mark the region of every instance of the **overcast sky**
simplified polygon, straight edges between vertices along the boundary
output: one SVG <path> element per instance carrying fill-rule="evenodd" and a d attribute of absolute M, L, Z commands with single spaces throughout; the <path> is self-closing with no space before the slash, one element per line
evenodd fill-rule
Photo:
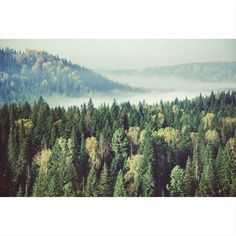
<path fill-rule="evenodd" d="M 168 65 L 196 62 L 217 61 L 236 61 L 236 40 L 214 40 L 216 39 L 202 40 L 172 40 L 161 40 L 157 39 L 151 40 L 144 39 L 140 40 L 129 40 L 125 39 L 113 40 L 92 39 L 88 40 L 58 40 L 52 39 L 38 40 L 32 39 L 28 40 L 4 40 L 0 39 L 0 47 L 8 47 L 23 51 L 27 48 L 40 50 L 44 50 L 53 54 L 57 54 L 61 57 L 69 59 L 73 62 L 93 69 L 137 69 L 146 67 Z"/>

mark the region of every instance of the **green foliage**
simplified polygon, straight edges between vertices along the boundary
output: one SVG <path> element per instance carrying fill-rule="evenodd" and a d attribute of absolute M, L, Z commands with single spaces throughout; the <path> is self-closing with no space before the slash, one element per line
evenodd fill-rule
<path fill-rule="evenodd" d="M 197 185 L 195 173 L 193 160 L 189 158 L 187 160 L 185 171 L 184 181 L 185 189 L 185 196 L 195 196 L 196 187 Z"/>
<path fill-rule="evenodd" d="M 90 197 L 96 197 L 97 195 L 97 180 L 96 171 L 94 167 L 92 166 L 88 175 L 88 176 L 85 188 L 85 196 Z"/>
<path fill-rule="evenodd" d="M 65 139 L 59 138 L 56 142 L 52 150 L 52 153 L 49 162 L 49 168 L 45 183 L 46 185 L 46 196 L 64 196 L 70 192 L 73 196 L 76 191 L 74 182 L 75 180 L 75 170 L 73 165 L 71 144 L 71 140 L 67 140 Z M 68 191 L 69 186 L 73 190 Z"/>
<path fill-rule="evenodd" d="M 45 196 L 46 188 L 46 183 L 49 166 L 49 162 L 51 155 L 51 150 L 47 149 L 43 149 L 41 152 L 36 155 L 34 160 L 34 164 L 37 165 L 38 169 L 37 175 L 33 186 L 33 194 L 31 195 L 41 197 Z"/>
<path fill-rule="evenodd" d="M 176 100 L 169 102 L 152 105 L 148 105 L 144 102 L 133 106 L 129 102 L 118 104 L 114 101 L 111 107 L 105 104 L 98 107 L 93 106 L 92 100 L 80 107 L 71 107 L 66 110 L 61 107 L 50 108 L 43 98 L 39 98 L 37 102 L 31 107 L 28 103 L 22 104 L 11 104 L 0 107 L 0 196 L 131 196 L 235 196 L 236 156 L 236 128 L 234 120 L 236 116 L 236 91 L 213 94 L 208 97 L 200 96 L 191 100 L 186 99 L 182 101 Z M 37 74 L 40 69 L 39 65 L 34 66 L 33 73 Z M 11 76 L 4 75 L 4 81 L 9 80 Z M 22 73 L 28 73 L 25 67 Z M 46 86 L 46 82 L 42 83 Z"/>
<path fill-rule="evenodd" d="M 112 139 L 112 149 L 114 152 L 114 157 L 112 160 L 111 168 L 111 172 L 112 176 L 116 176 L 119 171 L 119 170 L 123 169 L 124 162 L 127 160 L 128 156 L 127 151 L 128 153 L 128 139 L 126 134 L 123 129 L 119 128 L 114 133 Z"/>
<path fill-rule="evenodd" d="M 170 178 L 171 176 L 170 184 L 168 188 L 170 192 L 170 196 L 175 197 L 181 197 L 185 196 L 185 192 L 184 175 L 184 170 L 180 168 L 181 167 L 177 165 L 172 169 Z"/>
<path fill-rule="evenodd" d="M 32 50 L 28 49 L 24 52 L 18 52 L 9 48 L 3 49 L 0 48 L 0 86 L 1 90 L 0 95 L 0 105 L 9 102 L 23 102 L 27 100 L 32 102 L 38 97 L 43 96 L 47 97 L 53 94 L 60 95 L 69 95 L 74 97 L 87 94 L 91 91 L 100 92 L 105 92 L 114 90 L 133 91 L 131 87 L 120 84 L 107 79 L 101 75 L 94 72 L 93 71 L 75 64 L 73 64 L 65 59 L 62 59 L 57 56 L 54 56 L 43 51 Z"/>
<path fill-rule="evenodd" d="M 236 197 L 236 177 L 234 177 L 230 188 L 230 196 L 235 197 Z"/>
<path fill-rule="evenodd" d="M 218 186 L 217 187 L 219 196 L 224 196 L 229 194 L 231 181 L 230 164 L 230 156 L 227 149 L 225 150 L 221 148 L 220 148 L 218 152 L 217 158 L 216 161 L 216 173 L 218 182 L 217 183 Z"/>
<path fill-rule="evenodd" d="M 107 166 L 106 163 L 105 163 L 102 170 L 99 181 L 98 186 L 98 196 L 105 197 L 110 196 L 110 179 Z"/>
<path fill-rule="evenodd" d="M 117 176 L 115 185 L 114 190 L 113 196 L 116 197 L 125 197 L 127 196 L 126 189 L 124 183 L 122 170 L 120 170 Z"/>
<path fill-rule="evenodd" d="M 144 136 L 143 148 L 139 166 L 137 178 L 138 194 L 140 196 L 146 196 L 149 194 L 150 197 L 154 192 L 155 182 L 154 183 L 153 169 L 154 155 L 153 140 L 151 134 L 151 130 L 147 129 Z M 150 186 L 147 185 L 150 184 Z"/>
<path fill-rule="evenodd" d="M 145 197 L 150 197 L 154 195 L 155 187 L 155 182 L 153 174 L 153 172 L 152 168 L 151 163 L 149 163 L 146 171 L 144 174 L 142 183 L 143 195 Z"/>
<path fill-rule="evenodd" d="M 203 155 L 203 162 L 204 160 L 203 167 L 203 171 L 199 185 L 198 194 L 200 196 L 207 196 L 205 197 L 214 196 L 215 194 L 215 188 L 216 182 L 215 184 L 214 167 L 213 161 L 212 154 L 213 156 L 211 148 L 208 144 L 205 148 Z"/>

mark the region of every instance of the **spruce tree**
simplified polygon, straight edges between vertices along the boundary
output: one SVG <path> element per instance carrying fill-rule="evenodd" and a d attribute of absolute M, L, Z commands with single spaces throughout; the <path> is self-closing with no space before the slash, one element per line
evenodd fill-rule
<path fill-rule="evenodd" d="M 115 155 L 112 161 L 111 166 L 111 172 L 112 176 L 116 177 L 119 170 L 123 169 L 124 162 L 127 160 L 128 156 L 128 139 L 126 134 L 123 129 L 119 128 L 120 129 L 117 129 L 113 135 L 112 142 L 112 148 L 114 152 Z"/>
<path fill-rule="evenodd" d="M 155 181 L 154 179 L 152 167 L 151 163 L 149 163 L 147 169 L 144 174 L 142 184 L 142 191 L 143 191 L 142 195 L 145 197 L 149 197 L 153 196 L 155 188 Z"/>
<path fill-rule="evenodd" d="M 96 197 L 97 195 L 97 182 L 96 171 L 93 166 L 92 166 L 89 172 L 89 174 L 87 178 L 85 189 L 85 196 L 90 197 Z"/>
<path fill-rule="evenodd" d="M 125 187 L 123 178 L 123 174 L 122 170 L 120 170 L 117 176 L 115 185 L 114 190 L 113 196 L 116 197 L 126 197 L 127 195 Z"/>
<path fill-rule="evenodd" d="M 105 162 L 100 176 L 98 187 L 98 195 L 102 197 L 108 197 L 110 194 L 110 180 L 107 167 L 106 163 Z"/>
<path fill-rule="evenodd" d="M 230 167 L 230 157 L 227 152 L 227 151 L 220 148 L 218 152 L 217 158 L 216 161 L 216 168 L 217 186 L 219 196 L 228 196 L 230 191 L 231 178 Z"/>
<path fill-rule="evenodd" d="M 196 186 L 196 182 L 193 163 L 192 158 L 188 157 L 185 170 L 184 182 L 185 186 L 185 196 L 195 196 Z"/>
<path fill-rule="evenodd" d="M 207 145 L 203 154 L 204 155 L 203 158 L 204 161 L 203 166 L 203 171 L 199 185 L 198 194 L 200 196 L 214 196 L 215 192 L 215 181 L 213 161 L 212 152 L 210 145 Z"/>
<path fill-rule="evenodd" d="M 185 196 L 185 192 L 184 175 L 184 170 L 179 167 L 181 166 L 177 165 L 172 169 L 171 173 L 171 177 L 170 184 L 168 187 L 168 188 L 170 192 L 170 196 L 175 197 L 181 197 Z"/>

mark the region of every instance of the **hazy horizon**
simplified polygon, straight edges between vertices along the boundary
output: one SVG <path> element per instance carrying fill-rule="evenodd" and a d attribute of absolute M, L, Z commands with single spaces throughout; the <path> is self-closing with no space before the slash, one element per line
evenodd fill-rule
<path fill-rule="evenodd" d="M 74 63 L 96 70 L 98 69 L 111 70 L 140 69 L 148 67 L 163 66 L 201 62 L 220 61 L 236 61 L 236 40 L 226 39 L 143 39 L 62 39 L 0 39 L 0 47 L 7 47 L 22 51 L 29 49 L 43 50 L 47 52 L 70 60 Z"/>

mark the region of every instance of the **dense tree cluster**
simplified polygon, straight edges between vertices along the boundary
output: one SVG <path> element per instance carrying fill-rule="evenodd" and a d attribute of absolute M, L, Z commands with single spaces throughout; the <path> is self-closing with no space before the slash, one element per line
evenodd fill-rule
<path fill-rule="evenodd" d="M 144 78 L 149 77 L 165 77 L 169 78 L 172 77 L 179 78 L 183 78 L 187 80 L 190 80 L 218 82 L 235 81 L 236 79 L 236 61 L 228 61 L 223 62 L 219 61 L 217 62 L 212 62 L 192 63 L 167 66 L 151 67 L 139 70 L 130 69 L 126 70 L 100 70 L 99 72 L 106 75 L 111 76 L 111 75 L 118 76 L 135 76 Z"/>
<path fill-rule="evenodd" d="M 236 196 L 236 92 L 222 92 L 205 97 L 200 96 L 191 100 L 186 99 L 182 101 L 176 100 L 170 102 L 148 105 L 143 102 L 133 106 L 129 102 L 118 104 L 114 101 L 110 106 L 104 104 L 97 108 L 94 107 L 92 101 L 79 107 L 71 107 L 66 110 L 62 107 L 50 108 L 42 97 L 32 107 L 27 103 L 20 105 L 14 103 L 2 106 L 0 112 L 0 196 L 136 196 Z"/>
<path fill-rule="evenodd" d="M 88 69 L 75 64 L 65 59 L 61 59 L 57 56 L 54 56 L 43 51 L 27 50 L 24 52 L 18 52 L 10 48 L 0 49 L 0 105 L 10 102 L 19 102 L 26 101 L 31 102 L 41 96 L 50 96 L 54 94 L 59 95 L 67 95 L 76 97 L 93 92 L 106 92 L 114 90 L 131 91 L 135 89 L 109 80 L 102 76 Z"/>

